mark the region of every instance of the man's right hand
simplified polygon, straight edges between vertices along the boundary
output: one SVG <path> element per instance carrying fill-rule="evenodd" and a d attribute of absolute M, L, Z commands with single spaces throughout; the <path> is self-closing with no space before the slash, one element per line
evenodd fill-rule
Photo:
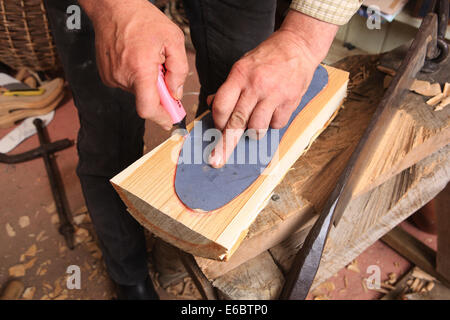
<path fill-rule="evenodd" d="M 183 85 L 188 72 L 188 66 L 184 43 L 184 33 L 156 7 L 146 0 L 78 0 L 94 24 L 95 34 L 97 64 L 101 79 L 106 85 L 123 89 L 134 93 L 136 97 L 136 106 L 137 112 L 140 117 L 152 120 L 168 131 L 173 125 L 169 115 L 161 105 L 157 88 L 158 66 L 164 63 L 167 71 L 165 77 L 168 88 L 175 99 L 181 99 L 183 92 Z"/>

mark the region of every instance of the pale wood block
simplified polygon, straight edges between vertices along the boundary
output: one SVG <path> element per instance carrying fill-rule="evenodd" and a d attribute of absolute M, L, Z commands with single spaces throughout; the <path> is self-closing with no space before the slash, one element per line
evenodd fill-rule
<path fill-rule="evenodd" d="M 194 255 L 221 260 L 227 259 L 232 255 L 246 235 L 249 227 L 266 204 L 272 191 L 292 165 L 332 117 L 341 104 L 346 94 L 348 73 L 331 67 L 326 67 L 329 75 L 328 85 L 315 97 L 292 123 L 279 145 L 277 161 L 272 161 L 261 176 L 248 188 L 224 207 L 207 213 L 194 211 L 186 208 L 177 197 L 173 183 L 176 170 L 175 161 L 184 140 L 179 136 L 174 136 L 137 161 L 111 180 L 114 186 L 134 217 L 157 236 L 174 245 Z"/>

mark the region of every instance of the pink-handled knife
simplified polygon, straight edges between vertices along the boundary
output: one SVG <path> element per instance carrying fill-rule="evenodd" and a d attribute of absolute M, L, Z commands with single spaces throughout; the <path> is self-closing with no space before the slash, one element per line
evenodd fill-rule
<path fill-rule="evenodd" d="M 159 71 L 157 85 L 158 90 L 161 104 L 169 114 L 172 120 L 173 124 L 179 127 L 179 128 L 186 129 L 186 112 L 180 100 L 174 99 L 170 93 L 165 82 L 165 69 L 161 64 L 159 67 Z"/>

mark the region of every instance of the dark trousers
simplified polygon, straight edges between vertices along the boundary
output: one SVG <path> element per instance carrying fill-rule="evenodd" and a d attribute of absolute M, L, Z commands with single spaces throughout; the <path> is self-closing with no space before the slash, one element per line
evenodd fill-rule
<path fill-rule="evenodd" d="M 81 30 L 70 30 L 66 29 L 67 6 L 77 4 L 77 0 L 45 0 L 53 35 L 64 70 L 72 91 L 75 104 L 78 110 L 80 125 L 77 144 L 79 159 L 77 170 L 88 209 L 90 213 L 110 276 L 115 282 L 125 285 L 132 285 L 146 278 L 148 274 L 144 233 L 141 226 L 127 213 L 126 208 L 108 180 L 142 156 L 143 146 L 144 122 L 136 113 L 134 96 L 119 89 L 110 88 L 103 85 L 98 74 L 95 57 L 94 32 L 88 17 L 82 13 Z M 184 4 L 190 23 L 192 40 L 196 50 L 196 65 L 200 80 L 201 88 L 198 115 L 207 108 L 206 97 L 215 92 L 225 80 L 233 64 L 244 54 L 255 47 L 273 32 L 276 6 L 276 0 L 185 0 Z"/>

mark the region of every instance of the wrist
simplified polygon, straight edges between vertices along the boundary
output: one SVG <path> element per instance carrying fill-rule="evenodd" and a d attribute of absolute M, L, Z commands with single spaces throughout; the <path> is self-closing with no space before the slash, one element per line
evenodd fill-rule
<path fill-rule="evenodd" d="M 324 22 L 297 11 L 291 9 L 280 27 L 279 31 L 289 35 L 289 38 L 304 50 L 309 51 L 310 58 L 318 64 L 325 58 L 338 29 L 338 26 L 330 23 Z"/>
<path fill-rule="evenodd" d="M 127 7 L 133 7 L 137 8 L 136 4 L 149 3 L 147 0 L 129 0 L 125 1 L 121 0 L 78 0 L 79 3 L 94 24 L 100 19 L 105 16 L 111 18 L 111 15 L 117 10 L 123 11 Z"/>

